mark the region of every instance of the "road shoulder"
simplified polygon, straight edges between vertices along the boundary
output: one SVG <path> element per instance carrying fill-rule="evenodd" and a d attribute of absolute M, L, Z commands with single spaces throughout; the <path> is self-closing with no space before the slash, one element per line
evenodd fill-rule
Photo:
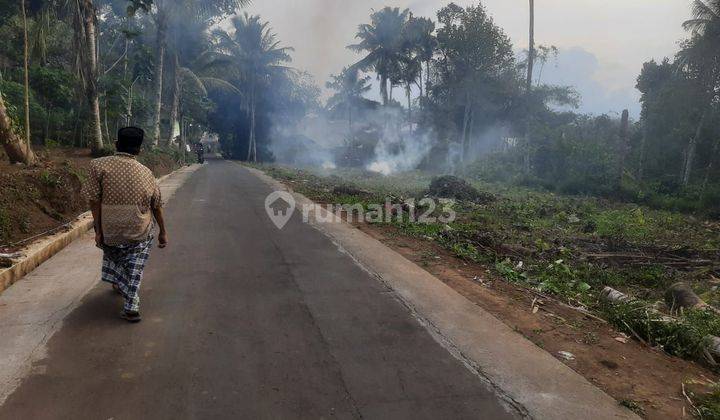
<path fill-rule="evenodd" d="M 313 212 L 309 212 L 309 222 L 333 241 L 341 251 L 346 252 L 363 268 L 388 286 L 435 338 L 441 344 L 480 376 L 497 388 L 500 393 L 524 408 L 531 418 L 573 419 L 587 417 L 602 419 L 637 418 L 635 414 L 620 406 L 614 399 L 490 314 L 467 299 L 420 267 L 366 234 L 346 223 L 319 223 Z M 246 168 L 252 173 L 276 190 L 288 190 L 285 185 L 254 168 Z M 298 209 L 314 203 L 302 195 L 293 192 Z"/>

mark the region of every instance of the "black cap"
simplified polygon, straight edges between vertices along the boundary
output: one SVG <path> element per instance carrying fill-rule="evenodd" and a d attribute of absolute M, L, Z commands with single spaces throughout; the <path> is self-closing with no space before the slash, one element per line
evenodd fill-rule
<path fill-rule="evenodd" d="M 138 148 L 142 145 L 144 138 L 144 132 L 141 128 L 135 127 L 127 127 L 119 129 L 118 134 L 118 144 L 124 147 L 131 148 Z"/>

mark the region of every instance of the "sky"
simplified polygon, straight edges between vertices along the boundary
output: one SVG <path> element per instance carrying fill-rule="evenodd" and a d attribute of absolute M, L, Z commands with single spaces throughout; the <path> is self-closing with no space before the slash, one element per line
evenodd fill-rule
<path fill-rule="evenodd" d="M 643 63 L 651 59 L 659 60 L 676 52 L 680 40 L 687 35 L 680 26 L 690 15 L 690 0 L 537 0 L 536 5 L 536 43 L 556 46 L 561 51 L 558 59 L 547 64 L 543 71 L 542 82 L 575 86 L 584 99 L 579 111 L 591 113 L 618 113 L 627 107 L 635 117 L 639 114 L 639 94 L 634 87 Z M 284 45 L 294 47 L 293 66 L 314 76 L 319 86 L 323 87 L 331 74 L 336 74 L 344 67 L 357 61 L 362 57 L 345 47 L 355 42 L 354 37 L 359 24 L 368 22 L 372 10 L 388 6 L 410 8 L 415 15 L 435 18 L 436 11 L 448 2 L 432 0 L 256 0 L 246 10 L 267 20 Z M 482 0 L 482 3 L 510 38 L 518 52 L 528 48 L 528 0 Z M 476 4 L 477 0 L 455 0 L 461 6 Z M 379 96 L 376 91 L 369 93 L 370 98 Z"/>

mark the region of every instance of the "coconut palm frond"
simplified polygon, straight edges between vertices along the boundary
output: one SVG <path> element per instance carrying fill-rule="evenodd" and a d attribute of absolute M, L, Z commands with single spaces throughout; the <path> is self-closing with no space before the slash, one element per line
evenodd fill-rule
<path fill-rule="evenodd" d="M 203 96 L 207 96 L 207 91 L 204 84 L 199 76 L 195 74 L 192 70 L 187 68 L 183 67 L 178 69 L 182 80 L 187 82 L 200 92 L 201 92 Z M 188 83 L 183 83 L 184 85 L 188 85 Z"/>
<path fill-rule="evenodd" d="M 219 78 L 209 77 L 204 77 L 200 78 L 206 89 L 214 89 L 227 92 L 231 92 L 242 96 L 243 92 L 231 83 L 225 80 Z"/>
<path fill-rule="evenodd" d="M 703 28 L 710 22 L 706 19 L 692 19 L 685 21 L 682 25 L 683 29 L 694 32 L 699 32 Z"/>
<path fill-rule="evenodd" d="M 720 1 L 714 0 L 707 2 L 704 0 L 693 0 L 692 7 L 691 6 L 693 19 L 684 22 L 683 27 L 687 30 L 702 34 L 710 25 L 717 24 L 720 19 Z"/>

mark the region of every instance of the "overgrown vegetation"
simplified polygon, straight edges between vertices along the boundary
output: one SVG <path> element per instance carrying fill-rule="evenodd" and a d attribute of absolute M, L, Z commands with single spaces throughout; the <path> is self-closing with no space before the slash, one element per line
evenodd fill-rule
<path fill-rule="evenodd" d="M 705 300 L 713 304 L 720 304 L 719 280 L 714 276 L 720 276 L 720 223 L 683 214 L 596 198 L 565 196 L 518 187 L 476 181 L 471 183 L 477 190 L 492 194 L 496 200 L 478 204 L 468 200 L 456 202 L 457 220 L 451 223 L 411 223 L 405 218 L 394 218 L 388 227 L 402 234 L 434 242 L 463 259 L 484 264 L 506 280 L 554 297 L 570 305 L 599 313 L 620 329 L 668 352 L 681 357 L 701 359 L 704 341 L 707 335 L 720 336 L 720 319 L 715 313 L 697 310 L 684 311 L 672 323 L 650 309 L 659 301 L 670 284 L 680 281 L 691 283 Z M 337 204 L 355 204 L 384 203 L 387 196 L 395 203 L 425 196 L 433 176 L 418 172 L 387 177 L 368 172 L 336 170 L 323 173 L 275 166 L 262 166 L 268 173 L 291 184 L 293 188 L 319 202 Z M 634 301 L 613 306 L 601 303 L 599 292 L 607 285 L 639 298 Z M 365 196 L 333 194 L 334 186 L 348 184 L 371 193 Z"/>

